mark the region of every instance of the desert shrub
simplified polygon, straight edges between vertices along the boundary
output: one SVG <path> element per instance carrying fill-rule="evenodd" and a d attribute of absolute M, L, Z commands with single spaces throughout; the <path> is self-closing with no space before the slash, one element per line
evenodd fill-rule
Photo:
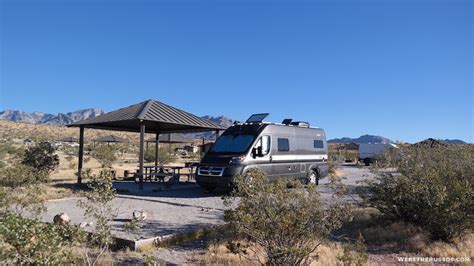
<path fill-rule="evenodd" d="M 0 262 L 8 264 L 17 264 L 21 265 L 26 264 L 45 265 L 70 264 L 73 262 L 69 247 L 70 247 L 74 239 L 73 235 L 79 231 L 74 230 L 70 230 L 68 225 L 60 226 L 44 223 L 36 219 L 31 219 L 25 218 L 14 212 L 2 213 L 0 220 Z"/>
<path fill-rule="evenodd" d="M 391 161 L 392 165 L 396 166 L 400 175 L 384 174 L 379 174 L 375 181 L 371 183 L 369 189 L 371 193 L 369 202 L 383 213 L 417 225 L 430 232 L 433 239 L 449 240 L 451 237 L 459 235 L 467 231 L 472 231 L 474 219 L 474 145 L 450 145 L 442 147 L 431 148 L 410 146 L 403 148 L 396 159 Z"/>
<path fill-rule="evenodd" d="M 30 180 L 36 180 L 35 174 L 45 172 L 39 172 L 30 167 L 22 165 L 18 165 L 8 169 L 10 176 L 8 182 L 4 182 L 0 188 L 0 264 L 12 265 L 16 264 L 21 265 L 30 265 L 34 264 L 45 265 L 71 264 L 70 248 L 76 240 L 74 235 L 81 230 L 66 225 L 62 226 L 56 226 L 52 224 L 43 223 L 38 217 L 45 209 L 42 203 L 43 199 L 44 187 L 36 184 Z M 25 182 L 15 180 L 15 176 L 25 180 Z M 25 179 L 25 175 L 30 177 Z M 22 172 L 26 170 L 26 174 Z"/>
<path fill-rule="evenodd" d="M 16 188 L 14 187 L 26 186 L 34 184 L 37 184 L 41 182 L 45 182 L 48 178 L 48 173 L 44 171 L 37 171 L 34 167 L 19 164 L 18 165 L 8 166 L 0 169 L 0 186 L 9 187 Z"/>
<path fill-rule="evenodd" d="M 91 153 L 91 156 L 96 159 L 103 165 L 107 166 L 111 166 L 113 162 L 117 159 L 116 154 L 116 149 L 112 146 L 114 145 L 96 145 L 98 146 L 94 147 Z"/>
<path fill-rule="evenodd" d="M 87 184 L 91 191 L 85 194 L 85 200 L 81 200 L 78 202 L 78 206 L 84 209 L 86 216 L 91 218 L 94 220 L 95 228 L 95 232 L 91 238 L 85 246 L 84 252 L 85 262 L 89 265 L 95 265 L 96 263 L 104 253 L 108 252 L 113 240 L 109 223 L 115 216 L 112 209 L 111 201 L 116 197 L 116 192 L 112 185 L 112 176 L 110 168 L 103 168 L 98 175 L 91 175 L 91 181 Z M 93 246 L 96 247 L 100 250 L 99 254 L 91 253 L 89 247 Z"/>
<path fill-rule="evenodd" d="M 41 142 L 26 150 L 23 156 L 21 163 L 28 166 L 32 167 L 39 171 L 43 171 L 49 173 L 55 170 L 59 164 L 59 157 L 55 153 L 55 149 L 47 142 Z"/>
<path fill-rule="evenodd" d="M 159 160 L 161 164 L 165 164 L 174 162 L 176 160 L 176 156 L 163 149 L 159 149 Z M 147 162 L 154 162 L 155 158 L 155 151 L 154 147 L 152 148 L 147 149 L 144 155 L 146 163 Z"/>
<path fill-rule="evenodd" d="M 359 235 L 355 243 L 353 244 L 345 243 L 343 246 L 343 253 L 337 257 L 337 260 L 343 264 L 341 265 L 354 265 L 359 266 L 366 265 L 368 260 L 368 255 L 366 247 L 364 243 L 364 239 L 361 233 L 359 233 Z"/>
<path fill-rule="evenodd" d="M 315 186 L 311 185 L 305 188 L 299 181 L 288 179 L 280 179 L 273 183 L 268 183 L 268 177 L 260 171 L 251 171 L 244 177 L 237 177 L 235 181 L 236 190 L 226 201 L 227 207 L 237 203 L 237 207 L 226 212 L 225 219 L 236 233 L 261 246 L 265 252 L 266 263 L 273 265 L 295 265 L 308 263 L 315 258 L 311 255 L 328 235 L 333 230 L 340 227 L 347 212 L 345 208 L 336 205 L 324 208 Z M 241 198 L 239 202 L 234 201 L 236 195 Z"/>

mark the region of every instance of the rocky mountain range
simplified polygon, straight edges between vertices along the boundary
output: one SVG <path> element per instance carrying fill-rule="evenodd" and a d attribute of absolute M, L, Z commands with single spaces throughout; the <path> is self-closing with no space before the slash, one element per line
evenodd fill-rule
<path fill-rule="evenodd" d="M 357 138 L 351 138 L 347 137 L 332 139 L 328 140 L 328 143 L 355 143 L 359 144 L 364 143 L 382 143 L 386 144 L 395 143 L 395 142 L 387 138 L 385 138 L 381 136 L 370 135 L 366 134 L 361 136 Z M 436 139 L 429 138 L 425 140 L 420 142 L 420 143 L 425 142 L 430 142 L 435 141 L 440 143 L 449 144 L 467 144 L 467 143 L 461 140 L 457 139 Z"/>
<path fill-rule="evenodd" d="M 46 113 L 40 112 L 36 112 L 30 113 L 22 111 L 16 110 L 10 110 L 0 111 L 0 120 L 6 120 L 16 122 L 20 122 L 34 124 L 62 125 L 66 125 L 75 122 L 94 117 L 101 115 L 106 112 L 99 108 L 89 108 L 66 113 L 58 113 L 57 115 Z M 233 124 L 233 120 L 225 116 L 219 116 L 215 117 L 207 115 L 202 117 L 225 127 L 229 127 Z"/>
<path fill-rule="evenodd" d="M 347 137 L 332 139 L 328 140 L 329 143 L 355 143 L 359 144 L 364 143 L 383 143 L 387 144 L 394 143 L 393 141 L 387 138 L 385 138 L 381 136 L 370 135 L 366 134 L 361 136 L 357 138 L 351 138 Z"/>
<path fill-rule="evenodd" d="M 57 115 L 40 112 L 35 112 L 31 113 L 15 110 L 10 110 L 0 111 L 0 120 L 4 120 L 34 124 L 64 125 L 101 115 L 105 113 L 101 108 L 89 108 L 66 113 L 58 113 Z M 356 138 L 345 137 L 332 139 L 328 140 L 328 143 L 387 143 L 393 143 L 395 142 L 385 137 L 367 134 Z M 225 116 L 211 116 L 207 115 L 202 117 L 227 128 L 233 125 L 234 120 Z M 214 132 L 206 132 L 202 133 L 193 133 L 185 134 L 189 137 L 194 138 L 199 138 L 203 137 L 209 139 L 215 139 Z M 446 139 L 444 140 L 437 140 L 443 143 L 450 144 L 467 144 L 464 141 L 456 139 Z"/>
<path fill-rule="evenodd" d="M 105 113 L 102 109 L 96 108 L 91 108 L 89 109 L 84 109 L 66 113 L 58 113 L 57 115 L 40 112 L 35 112 L 31 113 L 15 110 L 10 110 L 0 111 L 0 119 L 5 120 L 34 124 L 62 125 L 66 125 L 78 121 L 101 115 Z"/>

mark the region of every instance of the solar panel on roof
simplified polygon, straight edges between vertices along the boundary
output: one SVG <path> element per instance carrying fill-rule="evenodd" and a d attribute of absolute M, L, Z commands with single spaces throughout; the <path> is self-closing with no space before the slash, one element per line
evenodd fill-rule
<path fill-rule="evenodd" d="M 246 122 L 247 123 L 259 123 L 263 121 L 263 119 L 264 119 L 270 114 L 268 113 L 262 113 L 260 114 L 254 114 L 249 117 Z"/>

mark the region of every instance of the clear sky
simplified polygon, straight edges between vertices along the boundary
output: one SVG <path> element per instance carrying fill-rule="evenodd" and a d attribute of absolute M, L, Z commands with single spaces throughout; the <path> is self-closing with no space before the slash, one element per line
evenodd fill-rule
<path fill-rule="evenodd" d="M 269 121 L 279 122 L 287 117 L 306 121 L 326 129 L 329 138 L 348 136 L 355 137 L 368 133 L 404 141 L 412 142 L 428 138 L 457 138 L 474 143 L 473 74 L 473 0 L 383 0 L 271 1 L 245 0 L 197 1 L 171 0 L 167 1 L 121 0 L 1 0 L 1 73 L 0 110 L 11 109 L 57 113 L 98 106 L 108 111 L 153 98 L 198 115 L 225 115 L 238 120 L 245 120 L 251 113 L 270 112 Z"/>

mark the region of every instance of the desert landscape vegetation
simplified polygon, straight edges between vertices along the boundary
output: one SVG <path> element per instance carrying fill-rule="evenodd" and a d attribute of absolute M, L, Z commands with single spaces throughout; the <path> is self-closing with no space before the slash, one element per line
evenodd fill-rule
<path fill-rule="evenodd" d="M 474 265 L 474 157 L 473 0 L 336 0 L 251 0 L 137 0 L 0 0 L 0 266 L 7 265 L 316 265 L 330 266 L 395 265 Z"/>
<path fill-rule="evenodd" d="M 275 183 L 265 183 L 265 174 L 258 172 L 252 173 L 252 183 L 242 181 L 238 183 L 236 193 L 217 195 L 226 208 L 220 225 L 177 234 L 167 240 L 142 246 L 137 250 L 116 247 L 109 223 L 113 219 L 115 210 L 110 203 L 117 195 L 110 170 L 114 169 L 118 172 L 136 168 L 137 147 L 132 143 L 88 145 L 85 166 L 93 171 L 87 175 L 87 185 L 77 186 L 75 182 L 77 147 L 66 145 L 56 150 L 44 143 L 77 134 L 77 129 L 51 125 L 35 125 L 1 120 L 0 144 L 1 210 L 0 230 L 1 260 L 5 263 L 34 263 L 59 264 L 68 263 L 94 265 L 129 264 L 245 264 L 293 264 L 354 265 L 397 263 L 406 258 L 419 259 L 446 258 L 435 263 L 445 264 L 454 263 L 469 264 L 474 255 L 473 216 L 474 148 L 472 144 L 409 145 L 385 153 L 370 167 L 354 164 L 345 164 L 346 157 L 334 156 L 331 175 L 322 181 L 318 187 L 283 179 Z M 88 233 L 78 221 L 46 222 L 40 218 L 44 208 L 60 199 L 81 198 L 80 205 L 90 216 L 96 225 L 94 233 Z M 135 230 L 140 227 L 141 220 L 132 218 L 123 224 L 124 230 Z M 186 160 L 168 152 L 165 146 L 162 156 L 172 163 Z M 90 129 L 85 137 L 90 140 L 110 132 Z M 137 141 L 136 134 L 116 132 L 122 137 Z M 34 144 L 23 144 L 25 139 L 33 140 Z"/>

